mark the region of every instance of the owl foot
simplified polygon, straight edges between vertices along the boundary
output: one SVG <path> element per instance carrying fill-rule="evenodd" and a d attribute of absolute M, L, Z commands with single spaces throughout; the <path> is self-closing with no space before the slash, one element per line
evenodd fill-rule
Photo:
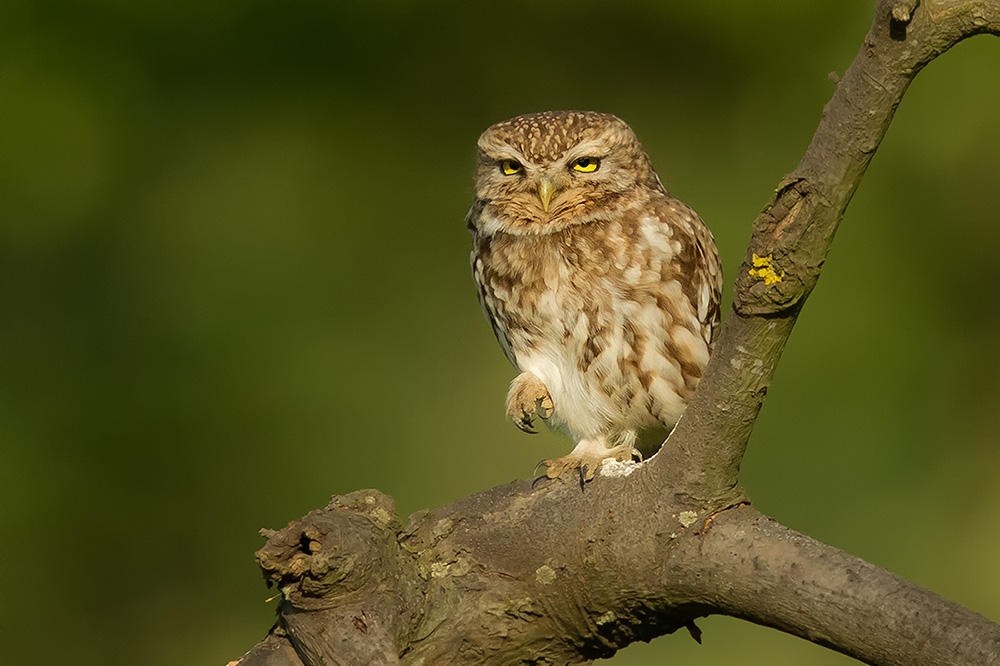
<path fill-rule="evenodd" d="M 554 479 L 559 477 L 567 472 L 574 471 L 579 472 L 581 485 L 586 481 L 592 480 L 603 461 L 609 459 L 628 461 L 634 458 L 642 459 L 641 453 L 630 444 L 624 444 L 609 448 L 604 443 L 603 439 L 581 440 L 569 455 L 556 459 L 543 461 L 547 468 L 546 477 Z"/>
<path fill-rule="evenodd" d="M 532 427 L 535 415 L 547 420 L 553 410 L 553 403 L 547 389 L 540 379 L 531 373 L 525 372 L 517 376 L 513 381 L 508 392 L 506 404 L 507 415 L 519 429 L 530 434 L 538 434 Z"/>

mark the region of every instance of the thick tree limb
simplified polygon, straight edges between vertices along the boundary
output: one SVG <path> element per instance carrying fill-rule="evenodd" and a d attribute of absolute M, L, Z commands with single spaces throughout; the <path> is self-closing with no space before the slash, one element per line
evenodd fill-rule
<path fill-rule="evenodd" d="M 258 666 L 340 664 L 575 664 L 610 655 L 627 644 L 693 626 L 694 619 L 717 612 L 778 628 L 876 665 L 1000 664 L 1000 626 L 875 566 L 785 528 L 751 508 L 737 481 L 740 464 L 760 406 L 796 317 L 817 280 L 839 222 L 910 81 L 922 67 L 962 39 L 982 32 L 1000 33 L 1000 0 L 883 0 L 862 49 L 840 84 L 798 169 L 784 179 L 754 225 L 754 234 L 737 278 L 734 303 L 699 391 L 662 451 L 644 464 L 607 464 L 585 490 L 564 481 L 514 482 L 411 517 L 405 529 L 399 524 L 391 498 L 372 490 L 352 493 L 270 535 L 258 558 L 267 579 L 283 592 L 277 629 L 237 663 Z"/>
<path fill-rule="evenodd" d="M 666 445 L 673 455 L 661 457 L 662 474 L 680 475 L 693 494 L 710 499 L 716 491 L 737 485 L 739 467 L 755 420 L 790 331 L 806 298 L 815 286 L 841 217 L 876 151 L 910 82 L 925 65 L 965 38 L 982 33 L 1000 34 L 1000 3 L 996 0 L 917 0 L 895 1 L 883 0 L 878 3 L 876 19 L 855 60 L 840 81 L 809 146 L 795 172 L 785 177 L 754 224 L 754 232 L 736 280 L 733 309 L 725 322 L 705 376 L 695 396 Z M 782 280 L 770 283 L 754 265 L 753 257 L 770 258 L 770 267 Z M 674 455 L 687 459 L 684 465 L 674 465 Z"/>
<path fill-rule="evenodd" d="M 777 628 L 872 664 L 1000 664 L 1000 630 L 990 621 L 876 566 L 779 525 L 749 508 L 725 513 L 714 522 L 710 534 L 699 543 L 689 539 L 684 546 L 696 548 L 691 559 L 698 562 L 697 571 L 677 572 L 677 579 L 707 580 L 706 591 L 720 612 Z M 712 581 L 728 581 L 724 589 Z"/>

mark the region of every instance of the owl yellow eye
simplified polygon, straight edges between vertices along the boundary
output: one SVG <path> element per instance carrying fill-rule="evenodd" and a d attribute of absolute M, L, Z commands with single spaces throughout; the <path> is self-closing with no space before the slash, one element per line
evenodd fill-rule
<path fill-rule="evenodd" d="M 596 171 L 599 168 L 600 162 L 599 158 L 593 157 L 584 157 L 576 159 L 572 163 L 572 168 L 577 171 L 587 173 Z"/>
<path fill-rule="evenodd" d="M 523 170 L 523 166 L 515 160 L 509 159 L 505 159 L 500 162 L 500 168 L 503 174 L 508 175 L 513 175 L 521 173 Z"/>

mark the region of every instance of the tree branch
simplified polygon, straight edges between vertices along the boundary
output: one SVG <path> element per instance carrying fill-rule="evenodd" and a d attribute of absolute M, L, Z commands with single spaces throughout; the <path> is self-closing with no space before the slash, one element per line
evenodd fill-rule
<path fill-rule="evenodd" d="M 809 146 L 796 170 L 783 178 L 768 204 L 754 222 L 754 232 L 736 279 L 733 307 L 715 344 L 705 378 L 665 446 L 673 454 L 660 459 L 661 474 L 679 476 L 694 495 L 710 501 L 719 489 L 734 488 L 749 436 L 786 341 L 805 300 L 815 286 L 843 214 L 884 135 L 910 82 L 925 65 L 965 38 L 984 33 L 1000 34 L 1000 4 L 995 0 L 880 0 L 875 20 L 857 56 L 838 85 Z M 755 266 L 754 257 L 765 258 L 766 267 Z M 761 267 L 774 271 L 770 278 L 761 275 Z M 676 456 L 686 461 L 676 466 Z"/>
<path fill-rule="evenodd" d="M 411 517 L 405 529 L 399 524 L 391 498 L 374 491 L 352 492 L 270 536 L 258 557 L 266 578 L 283 593 L 277 628 L 238 663 L 271 666 L 379 664 L 575 664 L 610 655 L 627 644 L 693 626 L 694 619 L 717 612 L 778 628 L 876 665 L 991 664 L 1000 659 L 1000 626 L 881 569 L 788 529 L 752 510 L 738 482 L 739 467 L 759 409 L 795 320 L 817 279 L 840 220 L 909 83 L 922 67 L 962 39 L 983 32 L 1000 33 L 1000 3 L 996 0 L 881 0 L 872 29 L 836 91 L 797 170 L 784 178 L 759 218 L 737 279 L 733 310 L 725 322 L 700 389 L 660 453 L 644 464 L 606 463 L 585 490 L 563 480 L 517 481 Z"/>
<path fill-rule="evenodd" d="M 910 666 L 922 664 L 1000 664 L 1000 630 L 991 621 L 883 569 L 789 529 L 747 507 L 721 514 L 713 523 L 710 533 L 701 542 L 687 541 L 684 546 L 695 549 L 682 561 L 697 563 L 694 570 L 674 572 L 679 587 L 687 580 L 706 581 L 705 591 L 720 612 L 790 633 L 871 664 Z M 725 588 L 716 581 L 726 581 Z"/>

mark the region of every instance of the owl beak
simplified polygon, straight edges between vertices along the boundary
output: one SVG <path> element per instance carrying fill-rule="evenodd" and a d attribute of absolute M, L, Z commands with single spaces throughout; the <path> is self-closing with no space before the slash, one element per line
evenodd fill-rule
<path fill-rule="evenodd" d="M 544 211 L 548 213 L 551 200 L 555 192 L 555 188 L 551 180 L 544 178 L 540 181 L 539 190 L 539 195 Z"/>

